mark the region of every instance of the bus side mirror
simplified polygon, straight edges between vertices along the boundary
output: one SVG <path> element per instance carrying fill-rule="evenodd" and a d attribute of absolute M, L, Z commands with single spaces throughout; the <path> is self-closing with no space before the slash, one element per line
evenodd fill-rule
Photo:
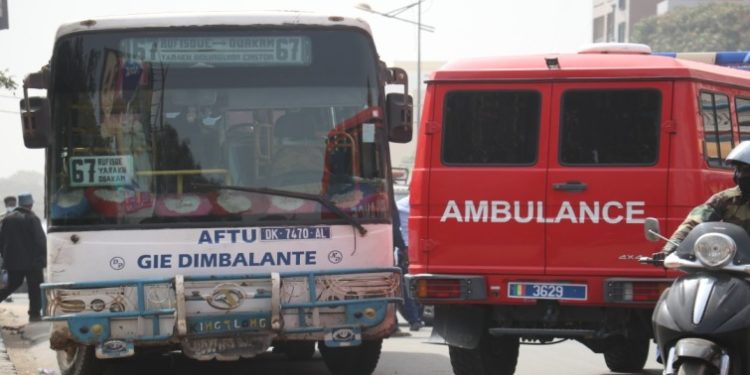
<path fill-rule="evenodd" d="M 43 97 L 31 97 L 20 100 L 20 109 L 22 124 L 22 131 L 25 147 L 32 149 L 45 148 L 50 144 L 49 139 L 51 131 L 50 108 L 48 99 Z"/>
<path fill-rule="evenodd" d="M 407 143 L 411 141 L 413 129 L 413 101 L 411 96 L 399 93 L 389 93 L 386 99 L 387 115 L 387 119 L 389 126 L 389 141 L 397 143 Z"/>

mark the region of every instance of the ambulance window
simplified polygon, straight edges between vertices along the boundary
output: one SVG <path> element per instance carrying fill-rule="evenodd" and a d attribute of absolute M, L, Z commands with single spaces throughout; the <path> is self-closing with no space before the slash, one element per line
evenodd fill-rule
<path fill-rule="evenodd" d="M 738 97 L 737 96 L 735 104 L 736 108 L 737 122 L 739 126 L 739 131 L 740 141 L 750 140 L 750 99 Z"/>
<path fill-rule="evenodd" d="M 702 92 L 700 96 L 700 109 L 702 117 L 704 130 L 704 157 L 710 167 L 724 167 L 723 160 L 728 154 L 734 145 L 733 140 L 731 124 L 731 115 L 729 107 L 729 100 L 727 96 L 722 94 L 707 92 Z"/>
<path fill-rule="evenodd" d="M 539 131 L 540 105 L 541 100 L 540 93 L 533 91 L 455 91 L 447 94 L 444 109 L 444 130 L 442 156 L 444 164 L 465 164 L 470 165 L 485 164 L 528 165 L 536 162 Z"/>
<path fill-rule="evenodd" d="M 562 100 L 560 140 L 560 162 L 564 165 L 653 165 L 657 162 L 661 101 L 660 91 L 649 89 L 634 89 L 632 90 L 571 90 L 564 93 Z"/>

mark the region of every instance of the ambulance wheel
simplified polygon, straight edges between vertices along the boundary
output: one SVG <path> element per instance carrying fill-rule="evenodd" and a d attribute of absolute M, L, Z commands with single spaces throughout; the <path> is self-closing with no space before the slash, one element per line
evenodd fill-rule
<path fill-rule="evenodd" d="M 96 358 L 94 347 L 90 346 L 79 345 L 77 346 L 70 346 L 68 350 L 59 350 L 56 352 L 58 365 L 62 375 L 101 375 L 103 368 L 102 360 Z"/>
<path fill-rule="evenodd" d="M 284 353 L 290 360 L 297 361 L 302 361 L 311 359 L 315 353 L 315 341 L 289 341 L 284 343 L 283 348 Z"/>
<path fill-rule="evenodd" d="M 643 368 L 647 360 L 649 348 L 649 340 L 646 336 L 642 338 L 631 338 L 618 340 L 613 346 L 604 351 L 604 358 L 607 366 L 612 372 L 629 373 L 640 372 Z"/>
<path fill-rule="evenodd" d="M 517 337 L 493 337 L 487 334 L 481 338 L 478 346 L 474 349 L 467 349 L 454 346 L 449 346 L 449 354 L 452 367 L 455 375 L 510 375 L 514 374 L 517 362 L 519 351 L 519 341 Z"/>
<path fill-rule="evenodd" d="M 382 338 L 375 340 L 363 340 L 359 346 L 347 347 L 336 347 L 338 348 L 327 347 L 323 341 L 318 342 L 318 348 L 325 363 L 330 372 L 334 375 L 369 375 L 375 370 L 380 356 L 382 345 Z"/>

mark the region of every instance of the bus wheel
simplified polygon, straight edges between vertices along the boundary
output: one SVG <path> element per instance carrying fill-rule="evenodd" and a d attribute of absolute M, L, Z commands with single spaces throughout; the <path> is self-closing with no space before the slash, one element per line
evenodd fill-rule
<path fill-rule="evenodd" d="M 519 350 L 519 339 L 516 337 L 494 337 L 486 335 L 481 338 L 478 348 L 472 349 L 467 349 L 454 346 L 449 346 L 449 354 L 452 367 L 455 375 L 512 375 L 515 371 Z"/>
<path fill-rule="evenodd" d="M 315 341 L 289 341 L 284 343 L 283 350 L 286 356 L 291 360 L 298 361 L 302 361 L 311 359 L 315 353 Z"/>
<path fill-rule="evenodd" d="M 334 348 L 327 347 L 323 341 L 318 342 L 318 348 L 325 363 L 330 372 L 334 375 L 370 375 L 376 368 L 382 348 L 382 338 L 375 340 L 363 340 L 359 346 Z"/>
<path fill-rule="evenodd" d="M 649 348 L 649 340 L 646 336 L 642 338 L 623 338 L 614 343 L 611 347 L 604 351 L 604 358 L 607 366 L 612 372 L 629 373 L 640 372 L 643 368 L 647 360 Z"/>
<path fill-rule="evenodd" d="M 103 369 L 102 360 L 96 358 L 94 347 L 90 346 L 79 345 L 77 346 L 70 346 L 68 350 L 61 350 L 57 351 L 57 361 L 62 375 L 100 375 Z"/>

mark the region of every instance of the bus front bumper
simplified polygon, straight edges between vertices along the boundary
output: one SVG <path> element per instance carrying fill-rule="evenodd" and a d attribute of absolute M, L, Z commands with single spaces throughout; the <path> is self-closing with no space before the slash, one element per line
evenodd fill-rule
<path fill-rule="evenodd" d="M 252 356 L 267 350 L 273 341 L 296 340 L 323 340 L 330 347 L 358 345 L 363 339 L 387 337 L 395 325 L 395 305 L 401 301 L 400 271 L 397 267 L 376 269 L 210 276 L 183 276 L 154 280 L 121 280 L 97 282 L 43 284 L 45 320 L 54 321 L 51 342 L 52 349 L 62 350 L 72 345 L 94 345 L 99 358 L 118 358 L 134 355 L 135 346 L 156 346 L 179 345 L 187 356 L 201 360 L 218 359 L 228 360 Z"/>

